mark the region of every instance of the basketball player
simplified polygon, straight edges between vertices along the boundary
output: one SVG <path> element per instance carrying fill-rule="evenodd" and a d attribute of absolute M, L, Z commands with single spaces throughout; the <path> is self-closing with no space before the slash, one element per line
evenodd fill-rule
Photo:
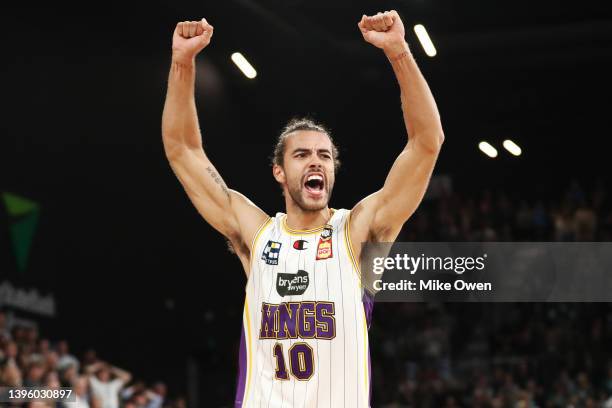
<path fill-rule="evenodd" d="M 238 382 L 235 407 L 369 407 L 370 369 L 367 331 L 372 308 L 371 299 L 361 285 L 359 268 L 360 244 L 366 242 L 393 242 L 422 199 L 444 139 L 441 123 L 434 99 L 405 41 L 404 27 L 398 13 L 391 11 L 363 17 L 358 25 L 365 41 L 383 50 L 393 69 L 400 86 L 403 115 L 409 139 L 393 165 L 381 189 L 365 198 L 350 210 L 328 208 L 328 202 L 334 185 L 338 154 L 330 135 L 324 127 L 309 120 L 295 120 L 289 123 L 278 139 L 273 161 L 273 176 L 282 187 L 287 211 L 270 217 L 243 195 L 227 187 L 203 149 L 194 98 L 195 56 L 210 43 L 214 28 L 205 19 L 178 23 L 173 36 L 172 59 L 162 125 L 164 147 L 172 168 L 194 205 L 207 222 L 230 241 L 244 268 L 247 278 Z"/>

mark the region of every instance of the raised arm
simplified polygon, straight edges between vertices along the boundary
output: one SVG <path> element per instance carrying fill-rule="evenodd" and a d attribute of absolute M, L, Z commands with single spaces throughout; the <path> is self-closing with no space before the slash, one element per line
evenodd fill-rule
<path fill-rule="evenodd" d="M 100 361 L 98 361 L 96 362 L 85 366 L 84 372 L 85 374 L 90 376 L 95 374 L 95 372 L 99 370 L 103 365 L 104 363 Z"/>
<path fill-rule="evenodd" d="M 249 245 L 259 226 L 268 218 L 266 214 L 241 194 L 228 188 L 204 151 L 198 120 L 194 94 L 195 74 L 195 56 L 209 44 L 213 33 L 213 27 L 204 19 L 200 21 L 182 22 L 177 25 L 173 35 L 172 58 L 165 104 L 162 119 L 162 133 L 165 152 L 172 168 L 194 205 L 207 222 L 231 241 L 248 274 Z"/>
<path fill-rule="evenodd" d="M 364 15 L 358 25 L 365 40 L 383 50 L 390 62 L 400 87 L 402 111 L 408 138 L 406 145 L 395 161 L 381 189 L 363 200 L 354 208 L 351 227 L 355 232 L 353 239 L 360 241 L 394 241 L 406 220 L 414 213 L 423 198 L 444 138 L 441 122 L 434 98 L 411 53 L 404 37 L 405 33 L 403 24 L 397 12 L 391 11 L 368 17 Z"/>
<path fill-rule="evenodd" d="M 109 366 L 110 371 L 116 376 L 114 377 L 118 378 L 124 384 L 126 384 L 130 382 L 132 378 L 132 374 L 129 372 L 120 368 L 110 365 Z"/>

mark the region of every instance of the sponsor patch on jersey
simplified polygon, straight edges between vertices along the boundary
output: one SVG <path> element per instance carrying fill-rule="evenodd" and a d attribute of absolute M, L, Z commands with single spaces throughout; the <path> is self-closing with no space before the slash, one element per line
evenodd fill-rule
<path fill-rule="evenodd" d="M 321 233 L 319 241 L 317 248 L 317 253 L 316 260 L 321 260 L 328 259 L 333 257 L 332 239 L 333 231 L 333 227 L 330 225 L 326 225 Z"/>
<path fill-rule="evenodd" d="M 281 247 L 282 244 L 278 242 L 269 240 L 266 245 L 263 251 L 261 258 L 263 260 L 269 265 L 278 265 L 278 260 Z"/>
<path fill-rule="evenodd" d="M 277 276 L 276 286 L 278 294 L 281 296 L 294 295 L 300 295 L 304 294 L 309 284 L 309 277 L 307 272 L 303 270 L 298 270 L 296 274 L 286 273 L 278 273 Z"/>
<path fill-rule="evenodd" d="M 299 250 L 303 250 L 307 249 L 307 241 L 299 239 L 301 240 L 298 240 L 294 241 L 293 246 L 294 249 Z"/>
<path fill-rule="evenodd" d="M 328 224 L 323 227 L 323 230 L 320 235 L 321 239 L 327 240 L 332 238 L 333 230 L 333 226 L 332 226 Z"/>

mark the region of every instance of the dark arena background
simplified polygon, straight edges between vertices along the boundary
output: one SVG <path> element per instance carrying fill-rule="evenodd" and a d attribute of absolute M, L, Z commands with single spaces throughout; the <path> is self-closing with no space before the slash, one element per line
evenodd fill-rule
<path fill-rule="evenodd" d="M 2 114 L 0 128 L 0 385 L 67 385 L 100 360 L 133 374 L 128 388 L 120 391 L 122 407 L 233 407 L 245 280 L 241 264 L 227 249 L 226 243 L 195 211 L 169 167 L 161 141 L 161 117 L 170 60 L 171 35 L 177 21 L 205 18 L 216 27 L 211 45 L 198 56 L 196 94 L 205 148 L 229 187 L 244 193 L 269 214 L 284 210 L 284 201 L 270 171 L 269 158 L 277 135 L 290 117 L 308 115 L 330 126 L 343 161 L 330 206 L 348 208 L 381 186 L 391 164 L 406 142 L 397 83 L 383 53 L 363 41 L 356 25 L 362 15 L 395 8 L 402 15 L 411 49 L 436 98 L 446 137 L 426 199 L 402 230 L 399 241 L 612 241 L 609 78 L 612 71 L 612 15 L 606 2 L 508 1 L 373 1 L 230 0 L 202 2 L 113 2 L 36 4 L 19 2 L 3 6 L 1 30 Z M 371 329 L 372 407 L 612 407 L 612 307 L 607 303 L 377 303 Z M 239 50 L 257 70 L 257 78 L 247 79 L 229 57 Z M 438 53 L 427 57 L 412 28 L 424 24 Z M 497 157 L 491 159 L 478 148 L 483 140 L 497 148 Z M 501 145 L 510 138 L 523 152 L 515 157 Z M 70 371 L 71 354 L 79 360 L 79 369 Z"/>

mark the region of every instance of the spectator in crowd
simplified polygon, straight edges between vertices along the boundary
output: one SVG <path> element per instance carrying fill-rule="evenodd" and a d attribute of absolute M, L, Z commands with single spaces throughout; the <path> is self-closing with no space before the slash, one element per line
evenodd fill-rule
<path fill-rule="evenodd" d="M 14 361 L 7 361 L 0 370 L 0 385 L 11 387 L 21 387 L 23 383 L 22 380 L 21 372 Z"/>
<path fill-rule="evenodd" d="M 53 408 L 128 408 L 168 408 L 184 406 L 184 401 L 176 403 L 166 401 L 166 387 L 164 383 L 158 382 L 149 387 L 141 381 L 125 388 L 131 379 L 131 375 L 125 371 L 98 360 L 94 350 L 88 350 L 82 364 L 69 352 L 68 343 L 64 340 L 58 342 L 55 348 L 47 339 L 38 339 L 38 330 L 32 327 L 18 326 L 11 329 L 13 341 L 6 337 L 0 338 L 0 386 L 15 387 L 43 387 L 54 389 L 61 387 L 73 388 L 76 398 L 76 403 L 65 403 L 53 405 Z M 24 406 L 43 407 L 49 404 L 28 403 Z M 80 375 L 80 367 L 84 367 L 85 375 Z"/>
<path fill-rule="evenodd" d="M 44 363 L 37 361 L 33 361 L 35 362 L 30 363 L 27 369 L 25 379 L 24 377 L 23 385 L 26 387 L 41 387 L 43 382 L 43 377 L 45 373 L 45 367 Z"/>
<path fill-rule="evenodd" d="M 68 366 L 60 371 L 59 370 L 60 380 L 63 385 L 64 383 L 64 386 L 68 386 L 76 381 L 79 376 L 79 373 L 75 365 L 68 365 Z"/>
<path fill-rule="evenodd" d="M 15 363 L 16 365 L 18 354 L 18 349 L 17 344 L 13 341 L 7 341 L 4 346 L 4 350 L 0 350 L 0 358 L 5 361 Z"/>
<path fill-rule="evenodd" d="M 86 367 L 86 372 L 89 376 L 91 390 L 93 395 L 100 400 L 101 408 L 119 408 L 119 394 L 121 390 L 131 379 L 131 374 L 126 371 L 110 365 L 101 361 L 99 361 Z"/>
<path fill-rule="evenodd" d="M 8 321 L 6 314 L 2 311 L 0 311 L 0 343 L 3 339 L 8 341 L 11 337 L 10 333 L 10 329 Z"/>
<path fill-rule="evenodd" d="M 54 408 L 54 403 L 49 401 L 33 401 L 28 404 L 28 408 Z"/>
<path fill-rule="evenodd" d="M 127 401 L 134 395 L 143 392 L 146 388 L 146 387 L 145 383 L 141 381 L 136 381 L 138 382 L 134 382 L 131 386 L 126 387 L 120 392 L 120 396 L 122 400 Z"/>
<path fill-rule="evenodd" d="M 88 349 L 83 355 L 83 360 L 82 364 L 84 368 L 84 371 L 86 371 L 88 366 L 92 364 L 95 364 L 98 360 L 96 351 L 92 349 Z"/>
<path fill-rule="evenodd" d="M 162 382 L 157 382 L 153 385 L 152 389 L 147 392 L 147 395 L 149 399 L 149 402 L 146 408 L 162 408 L 167 391 L 166 385 Z M 612 375 L 612 369 L 611 372 Z M 612 382 L 612 376 L 611 379 Z"/>
<path fill-rule="evenodd" d="M 151 389 L 147 389 L 146 385 L 142 382 L 137 382 L 132 385 L 123 389 L 121 392 L 121 397 L 124 401 L 128 401 L 135 404 L 140 408 L 162 408 L 166 392 L 166 387 L 164 383 L 160 382 L 155 383 Z"/>
<path fill-rule="evenodd" d="M 75 408 L 90 408 L 89 400 L 93 399 L 91 407 L 99 407 L 100 403 L 95 396 L 89 396 L 89 381 L 87 376 L 79 376 L 72 382 L 72 386 L 76 397 L 76 401 Z M 68 404 L 65 408 L 71 408 Z"/>
<path fill-rule="evenodd" d="M 79 371 L 80 365 L 78 359 L 74 356 L 69 353 L 69 349 L 68 344 L 65 340 L 58 341 L 57 348 L 58 357 L 57 368 L 60 370 L 64 370 L 73 365 L 77 373 Z"/>

